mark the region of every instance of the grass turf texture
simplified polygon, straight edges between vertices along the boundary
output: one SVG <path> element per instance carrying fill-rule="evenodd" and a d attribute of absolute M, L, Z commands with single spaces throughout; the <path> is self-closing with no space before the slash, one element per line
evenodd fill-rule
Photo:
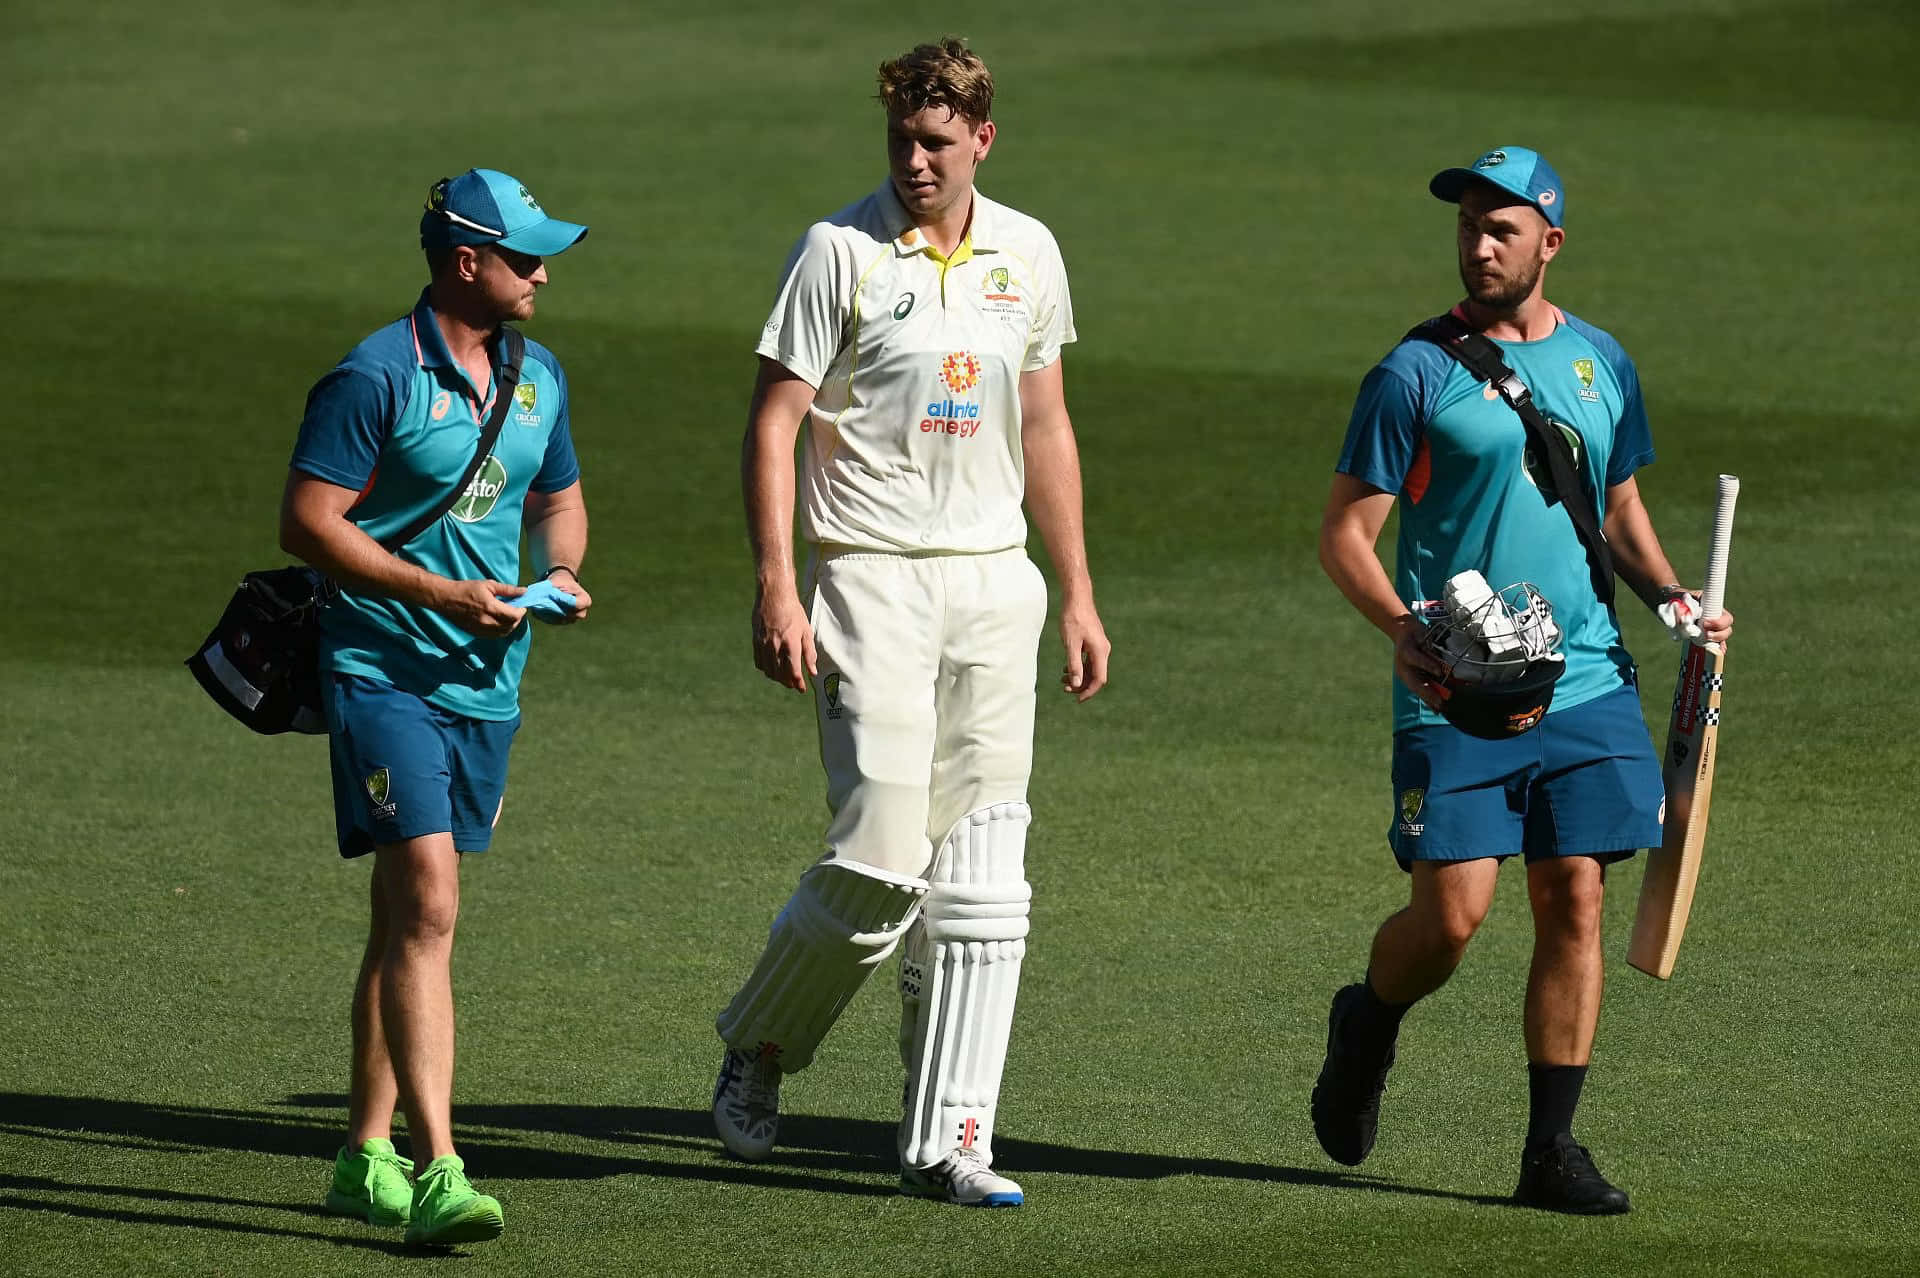
<path fill-rule="evenodd" d="M 365 868 L 334 861 L 320 742 L 251 739 L 212 709 L 179 666 L 240 570 L 273 562 L 274 504 L 305 387 L 359 336 L 406 308 L 418 283 L 414 213 L 429 180 L 473 163 L 502 165 L 594 235 L 555 264 L 533 331 L 567 362 L 594 521 L 592 625 L 540 637 L 498 850 L 468 867 L 458 955 L 460 1148 L 511 1227 L 469 1262 L 488 1271 L 579 1273 L 1886 1272 L 1915 1250 L 1915 718 L 1915 361 L 1916 19 L 1906 4 L 1541 3 L 1518 28 L 1377 0 L 1238 7 L 976 4 L 961 22 L 999 75 L 1001 136 L 982 186 L 1054 225 L 1072 270 L 1081 336 L 1066 365 L 1087 475 L 1090 539 L 1117 682 L 1088 708 L 1043 697 L 1034 798 L 1035 926 L 1002 1117 L 1001 1163 L 1029 1192 L 1018 1213 L 961 1213 L 893 1196 L 894 1004 L 883 980 L 857 1000 L 812 1071 L 791 1081 L 780 1157 L 758 1168 L 722 1160 L 704 1114 L 719 1048 L 709 1025 L 816 842 L 823 813 L 810 716 L 750 670 L 744 636 L 750 580 L 733 487 L 751 347 L 784 252 L 805 222 L 870 188 L 883 162 L 869 68 L 940 25 L 889 6 L 751 4 L 705 13 L 582 3 L 459 25 L 427 5 L 63 5 L 24 0 L 7 40 L 12 501 L 0 657 L 8 730 L 0 747 L 0 1246 L 10 1273 L 321 1273 L 401 1264 L 398 1238 L 318 1212 L 342 1124 L 347 994 L 363 926 Z M 1354 385 L 1406 325 L 1454 300 L 1450 213 L 1424 195 L 1427 174 L 1505 141 L 1540 147 L 1570 181 L 1569 235 L 1551 296 L 1620 336 L 1641 364 L 1661 458 L 1641 482 L 1672 555 L 1690 577 L 1703 559 L 1716 469 L 1745 480 L 1728 601 L 1738 614 L 1709 861 L 1675 982 L 1658 986 L 1623 964 L 1639 866 L 1616 871 L 1607 916 L 1611 986 L 1579 1131 L 1637 1205 L 1627 1219 L 1580 1222 L 1507 1209 L 1525 1111 L 1518 1013 L 1530 933 L 1516 870 L 1457 979 L 1410 1019 L 1376 1155 L 1354 1174 L 1321 1157 L 1305 1116 L 1330 991 L 1360 971 L 1368 934 L 1406 890 L 1386 853 L 1386 654 L 1314 564 L 1316 521 Z M 1660 724 L 1676 655 L 1637 612 L 1625 619 Z"/>

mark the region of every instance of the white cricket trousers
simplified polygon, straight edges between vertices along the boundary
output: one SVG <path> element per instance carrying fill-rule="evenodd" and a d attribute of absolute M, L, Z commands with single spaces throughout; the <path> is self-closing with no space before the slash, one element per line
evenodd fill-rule
<path fill-rule="evenodd" d="M 819 548 L 812 559 L 810 615 L 820 667 L 814 687 L 831 818 L 826 837 L 829 855 L 920 878 L 930 873 L 934 851 L 965 815 L 1001 802 L 1024 802 L 1031 770 L 1038 644 L 1047 609 L 1045 580 L 1021 547 L 987 554 L 894 554 Z"/>

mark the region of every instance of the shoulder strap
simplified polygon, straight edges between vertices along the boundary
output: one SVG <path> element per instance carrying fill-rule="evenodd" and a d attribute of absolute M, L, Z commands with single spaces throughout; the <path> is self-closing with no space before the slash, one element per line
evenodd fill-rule
<path fill-rule="evenodd" d="M 1521 420 L 1538 457 L 1545 461 L 1551 486 L 1539 486 L 1547 505 L 1564 504 L 1585 550 L 1593 586 L 1601 602 L 1612 604 L 1615 592 L 1612 558 L 1590 489 L 1580 479 L 1578 461 L 1562 432 L 1551 425 L 1533 402 L 1529 388 L 1505 362 L 1498 344 L 1470 328 L 1452 312 L 1423 322 L 1408 332 L 1405 339 L 1429 341 L 1447 352 L 1477 380 L 1491 384 Z"/>
<path fill-rule="evenodd" d="M 381 540 L 379 544 L 390 552 L 396 551 L 442 519 L 459 501 L 493 449 L 514 396 L 525 351 L 525 338 L 513 327 L 502 325 L 505 350 L 497 379 L 494 402 L 480 433 L 475 453 L 456 485 L 433 509 L 393 536 Z"/>

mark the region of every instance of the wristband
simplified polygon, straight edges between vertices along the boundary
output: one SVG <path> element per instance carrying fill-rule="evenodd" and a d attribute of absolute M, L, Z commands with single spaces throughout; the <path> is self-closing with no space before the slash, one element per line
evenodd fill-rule
<path fill-rule="evenodd" d="M 550 567 L 540 575 L 540 580 L 549 579 L 555 572 L 566 571 L 573 575 L 576 581 L 580 581 L 577 571 L 569 565 L 558 564 Z"/>

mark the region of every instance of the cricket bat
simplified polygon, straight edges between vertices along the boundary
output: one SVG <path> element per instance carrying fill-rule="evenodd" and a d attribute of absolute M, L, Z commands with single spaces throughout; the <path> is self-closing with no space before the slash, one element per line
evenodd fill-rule
<path fill-rule="evenodd" d="M 1649 852 L 1627 957 L 1633 967 L 1662 980 L 1670 979 L 1689 917 L 1703 856 L 1716 762 L 1725 655 L 1721 646 L 1687 644 L 1677 682 L 1663 764 L 1665 799 L 1662 847 Z M 1733 516 L 1739 488 L 1738 477 L 1723 474 L 1718 477 L 1718 497 L 1701 608 L 1703 621 L 1722 613 Z"/>

